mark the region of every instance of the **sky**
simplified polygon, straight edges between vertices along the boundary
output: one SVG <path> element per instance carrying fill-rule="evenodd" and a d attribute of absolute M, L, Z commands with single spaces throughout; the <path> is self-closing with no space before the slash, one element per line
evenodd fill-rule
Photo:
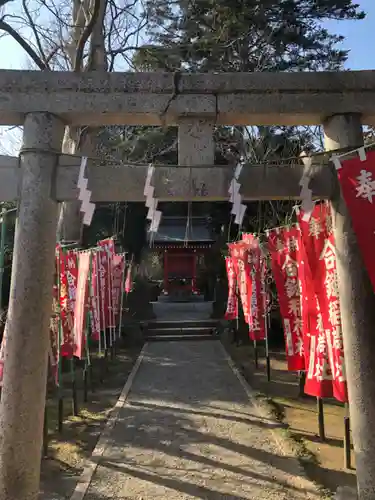
<path fill-rule="evenodd" d="M 356 1 L 367 14 L 366 19 L 362 21 L 353 22 L 349 21 L 331 21 L 326 23 L 327 29 L 331 32 L 344 35 L 345 39 L 342 48 L 350 50 L 349 57 L 345 68 L 353 70 L 370 69 L 375 69 L 375 53 L 373 49 L 375 45 L 375 0 L 358 0 Z M 27 57 L 17 43 L 9 37 L 4 38 L 0 38 L 0 69 L 23 69 L 27 67 Z M 14 150 L 19 140 L 19 135 L 14 130 L 10 133 L 0 126 L 0 154 L 14 154 Z"/>

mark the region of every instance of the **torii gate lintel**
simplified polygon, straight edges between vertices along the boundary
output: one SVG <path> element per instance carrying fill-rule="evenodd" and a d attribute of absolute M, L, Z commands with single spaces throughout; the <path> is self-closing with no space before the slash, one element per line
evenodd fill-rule
<path fill-rule="evenodd" d="M 24 150 L 20 157 L 19 172 L 0 169 L 2 177 L 18 194 L 19 209 L 15 242 L 8 328 L 11 333 L 4 373 L 4 387 L 0 404 L 0 456 L 0 498 L 16 498 L 20 500 L 34 500 L 38 498 L 48 342 L 48 333 L 58 201 L 76 197 L 77 165 L 70 170 L 59 163 L 64 124 L 100 126 L 106 124 L 181 125 L 180 141 L 188 140 L 188 145 L 179 144 L 180 164 L 198 167 L 196 177 L 209 176 L 208 187 L 218 183 L 210 168 L 205 171 L 203 165 L 213 165 L 213 125 L 307 125 L 324 123 L 328 149 L 360 146 L 363 140 L 361 124 L 375 124 L 375 72 L 182 75 L 176 89 L 171 74 L 142 75 L 71 73 L 0 71 L 0 125 L 24 125 Z M 340 295 L 350 403 L 360 500 L 373 500 L 375 496 L 375 462 L 373 458 L 375 447 L 375 364 L 372 359 L 374 348 L 375 301 L 343 200 L 336 189 L 334 202 Z M 257 183 L 253 182 L 256 170 L 244 169 L 249 181 L 241 181 L 250 199 L 275 195 L 290 198 L 292 188 L 297 195 L 303 170 L 296 166 L 293 182 L 278 170 L 257 169 Z M 330 197 L 335 183 L 334 170 L 319 165 L 311 179 L 311 187 L 316 195 Z M 109 173 L 91 166 L 88 176 L 97 200 L 103 195 Z M 218 182 L 221 186 L 211 197 L 222 196 L 229 183 L 225 176 Z M 191 183 L 185 180 L 179 196 L 191 196 Z M 206 131 L 205 137 L 195 135 L 200 126 Z M 116 196 L 124 196 L 120 189 Z"/>
<path fill-rule="evenodd" d="M 241 186 L 240 192 L 244 201 L 300 199 L 301 187 L 299 183 L 304 173 L 308 170 L 313 197 L 317 199 L 329 199 L 333 193 L 335 176 L 333 164 L 323 161 L 312 165 L 309 169 L 297 161 L 293 163 L 280 163 L 273 165 L 245 164 L 239 179 Z M 156 166 L 154 175 L 155 195 L 160 201 L 228 201 L 228 189 L 234 173 L 234 166 L 202 165 Z M 143 202 L 145 198 L 143 191 L 148 167 L 113 163 L 105 164 L 89 159 L 86 172 L 88 187 L 92 192 L 91 201 L 96 202 Z M 81 160 L 79 156 L 60 154 L 54 171 L 51 187 L 51 198 L 58 202 L 73 201 L 78 199 L 77 181 Z M 0 155 L 0 200 L 8 202 L 19 200 L 21 181 L 20 158 Z"/>

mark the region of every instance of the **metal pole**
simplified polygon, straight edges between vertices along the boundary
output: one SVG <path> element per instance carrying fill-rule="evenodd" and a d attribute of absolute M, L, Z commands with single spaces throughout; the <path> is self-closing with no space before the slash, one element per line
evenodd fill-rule
<path fill-rule="evenodd" d="M 258 356 L 257 341 L 255 340 L 253 341 L 254 353 L 254 358 L 255 368 L 258 369 Z"/>
<path fill-rule="evenodd" d="M 325 441 L 325 435 L 324 414 L 324 410 L 323 399 L 318 397 L 317 400 L 318 420 L 319 434 L 320 440 Z"/>
<path fill-rule="evenodd" d="M 271 380 L 271 368 L 269 352 L 268 335 L 269 317 L 270 315 L 268 310 L 267 309 L 267 290 L 266 285 L 265 276 L 263 276 L 263 294 L 264 316 L 265 339 L 266 370 L 267 376 L 267 381 L 270 382 Z"/>
<path fill-rule="evenodd" d="M 351 469 L 351 447 L 350 430 L 350 426 L 349 407 L 348 403 L 345 403 L 344 429 L 344 467 L 347 469 Z"/>

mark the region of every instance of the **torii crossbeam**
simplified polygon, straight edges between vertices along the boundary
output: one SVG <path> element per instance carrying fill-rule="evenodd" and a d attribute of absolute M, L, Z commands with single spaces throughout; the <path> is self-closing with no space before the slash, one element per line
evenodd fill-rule
<path fill-rule="evenodd" d="M 271 165 L 257 165 L 245 164 L 238 179 L 241 185 L 240 193 L 244 201 L 265 200 L 299 199 L 301 188 L 299 183 L 304 173 L 308 170 L 310 183 L 314 198 L 329 199 L 333 193 L 335 176 L 333 164 L 322 161 L 307 168 L 300 162 Z M 233 176 L 234 168 L 229 166 L 170 166 L 156 166 L 154 175 L 155 197 L 162 201 L 229 201 L 228 189 Z M 96 161 L 90 160 L 87 167 L 88 187 L 92 192 L 91 201 L 96 202 L 144 202 L 144 186 L 148 167 L 113 163 L 103 165 Z M 58 202 L 78 200 L 77 181 L 81 160 L 79 156 L 60 155 L 51 186 L 51 197 Z M 0 156 L 0 200 L 9 202 L 18 200 L 20 194 L 21 174 L 18 157 Z M 213 183 L 212 171 L 216 171 Z"/>
<path fill-rule="evenodd" d="M 362 125 L 375 125 L 375 71 L 302 73 L 202 74 L 142 73 L 74 73 L 19 71 L 0 71 L 0 125 L 24 125 L 24 139 L 19 161 L 7 160 L 10 164 L 1 169 L 0 192 L 5 199 L 17 199 L 19 204 L 8 321 L 11 340 L 6 347 L 7 358 L 4 373 L 4 386 L 0 406 L 0 498 L 16 498 L 20 500 L 37 500 L 44 413 L 48 333 L 58 208 L 57 201 L 75 199 L 79 164 L 60 155 L 65 125 L 176 125 L 179 133 L 179 163 L 194 170 L 195 187 L 205 183 L 209 199 L 226 199 L 231 172 L 215 166 L 214 129 L 216 125 L 324 125 L 326 150 L 356 147 L 363 145 Z M 375 496 L 375 364 L 372 359 L 375 348 L 375 297 L 357 245 L 351 222 L 331 167 L 320 165 L 313 168 L 311 186 L 316 197 L 331 197 L 335 232 L 340 300 L 350 404 L 350 411 L 360 500 L 373 500 Z M 297 164 L 288 169 L 246 168 L 242 181 L 244 199 L 297 198 L 303 167 Z M 146 173 L 140 169 L 101 167 L 91 164 L 88 173 L 94 200 L 140 199 L 140 182 Z M 189 168 L 183 175 L 180 169 L 161 170 L 157 188 L 162 199 L 198 199 L 192 191 Z M 135 188 L 133 196 L 119 184 L 125 182 Z M 173 192 L 162 186 L 165 176 Z M 3 181 L 10 191 L 5 193 L 1 186 Z"/>

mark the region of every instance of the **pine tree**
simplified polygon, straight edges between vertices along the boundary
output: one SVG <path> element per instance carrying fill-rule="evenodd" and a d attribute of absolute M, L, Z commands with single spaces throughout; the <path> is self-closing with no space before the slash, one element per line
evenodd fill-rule
<path fill-rule="evenodd" d="M 151 71 L 222 72 L 302 71 L 341 70 L 349 52 L 339 48 L 344 37 L 330 33 L 324 26 L 325 20 L 362 20 L 365 16 L 359 5 L 348 0 L 149 0 L 147 7 L 149 23 L 148 43 L 137 50 L 133 59 L 136 70 Z M 233 163 L 244 153 L 249 161 L 254 163 L 298 156 L 302 150 L 310 150 L 316 147 L 316 131 L 309 128 L 283 127 L 259 127 L 255 129 L 230 127 L 218 127 L 216 131 L 216 144 L 223 163 Z M 289 204 L 280 204 L 277 210 L 266 201 L 251 208 L 253 217 L 248 217 L 246 222 L 256 230 L 283 222 L 277 218 L 289 211 Z M 215 218 L 220 226 L 228 216 L 222 206 Z"/>
<path fill-rule="evenodd" d="M 341 68 L 347 57 L 348 51 L 340 50 L 339 45 L 344 37 L 329 33 L 323 26 L 324 20 L 356 20 L 363 19 L 365 14 L 350 0 L 199 0 L 170 2 L 166 0 L 153 0 L 148 3 L 148 14 L 151 25 L 150 34 L 151 44 L 140 49 L 135 57 L 136 64 L 161 69 L 192 71 L 240 71 L 244 72 L 265 71 L 277 71 L 336 70 Z"/>

